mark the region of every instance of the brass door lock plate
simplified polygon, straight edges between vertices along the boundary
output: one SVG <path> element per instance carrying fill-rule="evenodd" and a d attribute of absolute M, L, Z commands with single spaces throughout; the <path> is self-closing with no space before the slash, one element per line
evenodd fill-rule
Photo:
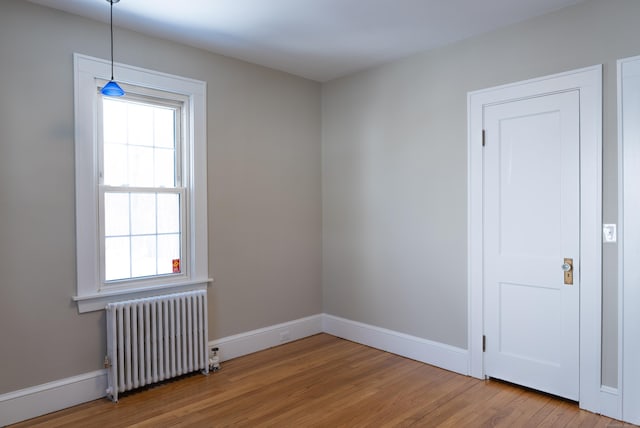
<path fill-rule="evenodd" d="M 564 270 L 564 284 L 567 285 L 573 285 L 573 259 L 571 258 L 565 258 L 562 267 L 563 272 Z"/>

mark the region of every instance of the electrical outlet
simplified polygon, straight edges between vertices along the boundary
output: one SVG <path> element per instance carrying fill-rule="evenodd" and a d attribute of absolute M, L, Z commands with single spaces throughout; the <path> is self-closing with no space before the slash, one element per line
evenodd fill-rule
<path fill-rule="evenodd" d="M 209 370 L 215 372 L 219 370 L 220 370 L 220 358 L 219 354 L 220 350 L 217 346 L 216 347 L 210 348 L 209 361 Z"/>
<path fill-rule="evenodd" d="M 280 342 L 287 342 L 291 340 L 290 337 L 290 332 L 288 331 L 282 331 L 284 332 L 280 332 Z"/>

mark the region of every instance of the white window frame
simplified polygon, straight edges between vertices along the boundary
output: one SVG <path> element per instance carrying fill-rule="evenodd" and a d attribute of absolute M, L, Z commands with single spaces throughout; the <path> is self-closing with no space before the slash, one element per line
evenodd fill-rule
<path fill-rule="evenodd" d="M 185 97 L 187 116 L 185 125 L 187 141 L 184 148 L 183 163 L 187 163 L 188 176 L 184 177 L 186 192 L 187 229 L 186 234 L 188 260 L 181 267 L 185 274 L 178 277 L 167 277 L 165 281 L 133 281 L 117 287 L 103 286 L 101 279 L 99 200 L 99 179 L 100 161 L 97 114 L 99 105 L 99 89 L 110 77 L 110 62 L 76 53 L 74 57 L 74 96 L 76 191 L 76 239 L 77 295 L 72 298 L 77 302 L 80 313 L 104 309 L 107 303 L 118 300 L 156 295 L 170 292 L 203 289 L 212 281 L 208 274 L 208 262 L 206 148 L 206 82 L 121 64 L 114 64 L 114 73 L 119 83 L 179 94 Z"/>

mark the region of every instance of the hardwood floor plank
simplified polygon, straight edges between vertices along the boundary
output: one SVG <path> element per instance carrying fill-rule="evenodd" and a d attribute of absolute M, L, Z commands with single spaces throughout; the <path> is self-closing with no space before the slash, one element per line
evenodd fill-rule
<path fill-rule="evenodd" d="M 581 410 L 574 403 L 499 381 L 474 379 L 325 334 L 318 335 L 226 362 L 221 371 L 205 376 L 198 374 L 122 395 L 118 404 L 102 399 L 17 424 L 13 427 L 81 427 L 96 426 L 115 427 L 336 427 L 544 427 L 628 427 L 633 426 Z"/>

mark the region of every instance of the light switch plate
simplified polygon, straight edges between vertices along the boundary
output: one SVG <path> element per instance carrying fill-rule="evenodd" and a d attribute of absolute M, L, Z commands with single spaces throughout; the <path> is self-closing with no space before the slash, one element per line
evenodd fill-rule
<path fill-rule="evenodd" d="M 615 243 L 617 240 L 617 231 L 616 224 L 604 224 L 603 227 L 603 241 L 606 243 Z"/>

